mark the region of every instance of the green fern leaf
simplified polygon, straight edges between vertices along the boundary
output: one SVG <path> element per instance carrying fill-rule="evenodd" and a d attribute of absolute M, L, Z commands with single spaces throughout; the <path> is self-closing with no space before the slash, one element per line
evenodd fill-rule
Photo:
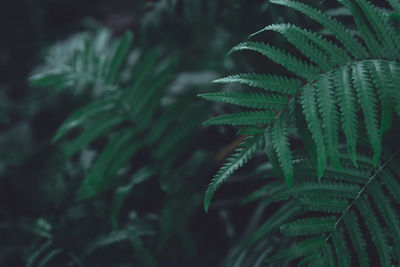
<path fill-rule="evenodd" d="M 287 221 L 293 216 L 299 213 L 300 210 L 298 206 L 293 202 L 289 202 L 281 207 L 279 210 L 270 216 L 267 221 L 264 222 L 252 235 L 249 239 L 249 243 L 252 244 L 264 237 L 268 235 L 271 232 L 277 229 L 279 229 L 280 226 Z"/>
<path fill-rule="evenodd" d="M 373 161 L 376 167 L 381 154 L 381 137 L 379 128 L 378 124 L 377 113 L 377 99 L 372 83 L 371 78 L 368 72 L 367 66 L 365 62 L 360 62 L 352 66 L 352 74 L 354 85 L 358 94 L 359 100 L 365 119 L 366 127 L 370 142 L 374 151 Z"/>
<path fill-rule="evenodd" d="M 56 142 L 67 133 L 72 129 L 78 126 L 83 127 L 94 117 L 107 113 L 114 108 L 116 103 L 108 100 L 103 100 L 95 101 L 76 111 L 60 126 L 52 140 L 52 144 Z"/>
<path fill-rule="evenodd" d="M 66 158 L 70 157 L 87 146 L 90 143 L 102 135 L 105 135 L 115 127 L 119 125 L 124 121 L 124 117 L 117 114 L 118 115 L 105 116 L 95 121 L 89 123 L 81 134 L 65 145 L 64 150 L 64 154 Z"/>
<path fill-rule="evenodd" d="M 318 114 L 318 108 L 315 89 L 313 85 L 306 85 L 303 89 L 301 97 L 301 103 L 303 108 L 303 112 L 316 145 L 317 161 L 317 171 L 318 179 L 321 179 L 326 168 L 327 162 L 327 155 L 326 148 L 324 140 L 323 131 L 320 120 Z"/>
<path fill-rule="evenodd" d="M 325 241 L 325 236 L 323 235 L 319 235 L 321 236 L 318 236 L 306 239 L 303 241 L 292 246 L 288 249 L 282 251 L 266 260 L 267 263 L 271 262 L 282 261 L 287 261 L 300 258 L 309 253 L 321 247 Z"/>
<path fill-rule="evenodd" d="M 79 193 L 77 198 L 80 200 L 91 197 L 104 190 L 117 170 L 115 171 L 115 162 L 116 160 L 119 166 L 119 158 L 121 151 L 124 151 L 124 155 L 132 153 L 140 147 L 138 143 L 136 145 L 132 139 L 135 136 L 136 132 L 129 130 L 122 130 L 113 136 L 101 153 L 92 167 L 89 174 L 85 179 L 82 185 Z M 128 149 L 121 149 L 123 148 L 130 148 Z M 125 156 L 121 157 L 125 159 Z"/>
<path fill-rule="evenodd" d="M 238 83 L 247 85 L 253 87 L 261 88 L 267 91 L 270 91 L 278 93 L 287 94 L 291 95 L 297 92 L 301 85 L 301 81 L 297 79 L 280 76 L 259 74 L 244 73 L 240 74 L 234 75 L 223 78 L 218 79 L 213 81 L 213 83 Z"/>
<path fill-rule="evenodd" d="M 272 142 L 284 173 L 287 186 L 291 187 L 293 180 L 293 172 L 292 155 L 289 144 L 288 137 L 288 127 L 287 123 L 288 119 L 287 117 L 281 114 L 281 115 L 277 117 L 272 127 Z"/>
<path fill-rule="evenodd" d="M 333 62 L 329 64 L 333 67 L 335 63 L 346 64 L 350 59 L 346 51 L 339 47 L 320 35 L 310 31 L 302 29 L 294 25 L 290 24 L 275 24 L 266 27 L 259 31 L 251 35 L 251 37 L 264 31 L 273 30 L 285 34 L 289 34 L 295 36 L 302 36 L 306 40 L 310 41 L 320 49 L 326 53 Z"/>
<path fill-rule="evenodd" d="M 274 148 L 273 138 L 272 136 L 272 132 L 271 128 L 273 128 L 269 126 L 265 128 L 264 135 L 265 150 L 268 158 L 272 166 L 276 172 L 279 176 L 283 175 L 283 172 L 279 163 L 279 160 L 276 152 Z"/>
<path fill-rule="evenodd" d="M 318 197 L 313 196 L 315 197 L 307 197 L 299 199 L 299 203 L 304 207 L 304 209 L 312 211 L 318 211 L 332 213 L 342 213 L 348 206 L 348 201 L 344 199 L 336 198 L 329 198 L 321 196 L 316 196 Z"/>
<path fill-rule="evenodd" d="M 286 236 L 298 236 L 318 234 L 329 232 L 332 230 L 337 220 L 335 216 L 331 216 L 329 217 L 318 217 L 302 219 L 297 220 L 287 224 L 282 225 L 280 229 L 282 234 Z"/>
<path fill-rule="evenodd" d="M 348 51 L 358 59 L 368 57 L 368 53 L 362 45 L 351 35 L 349 31 L 345 29 L 343 25 L 335 19 L 332 18 L 322 13 L 322 12 L 302 3 L 286 0 L 272 0 L 269 2 L 289 7 L 303 13 L 312 19 L 316 21 L 328 29 L 337 39 L 341 41 Z"/>
<path fill-rule="evenodd" d="M 395 253 L 400 260 L 400 220 L 397 214 L 397 212 L 393 207 L 386 195 L 381 188 L 379 183 L 376 181 L 372 181 L 369 187 L 372 197 L 377 205 L 379 211 L 381 215 L 389 229 L 391 238 L 394 240 L 395 248 Z"/>
<path fill-rule="evenodd" d="M 273 61 L 283 66 L 297 75 L 305 79 L 310 79 L 321 72 L 318 68 L 306 63 L 283 51 L 278 48 L 269 45 L 264 43 L 256 42 L 244 42 L 239 44 L 232 48 L 228 54 L 231 54 L 232 52 L 244 50 L 250 50 L 255 51 L 269 58 Z"/>
<path fill-rule="evenodd" d="M 325 72 L 331 69 L 335 65 L 330 60 L 326 54 L 309 41 L 308 37 L 303 35 L 304 34 L 299 34 L 299 31 L 295 31 L 295 27 L 291 25 L 287 24 L 278 24 L 268 26 L 263 30 L 271 30 L 279 32 L 291 43 L 308 58 L 318 66 L 321 70 Z"/>
<path fill-rule="evenodd" d="M 362 215 L 366 226 L 371 234 L 374 238 L 372 240 L 376 247 L 379 253 L 380 261 L 382 266 L 390 266 L 391 258 L 388 249 L 388 243 L 387 238 L 383 230 L 382 226 L 379 222 L 375 213 L 371 208 L 371 204 L 368 199 L 364 198 L 362 201 L 358 201 L 356 204 Z"/>
<path fill-rule="evenodd" d="M 383 40 L 384 46 L 388 51 L 391 60 L 394 60 L 398 58 L 399 50 L 396 43 L 398 40 L 393 39 L 394 30 L 391 26 L 387 21 L 384 14 L 374 6 L 368 1 L 364 0 L 356 0 L 356 1 L 364 12 L 365 16 L 371 24 L 375 31 L 377 35 L 379 40 Z"/>
<path fill-rule="evenodd" d="M 334 95 L 334 87 L 330 77 L 324 75 L 319 81 L 317 90 L 317 97 L 319 105 L 319 109 L 323 120 L 323 128 L 326 142 L 326 146 L 331 163 L 338 169 L 341 169 L 339 158 L 339 152 L 338 145 L 339 147 L 338 132 L 338 113 L 336 109 L 337 104 Z"/>
<path fill-rule="evenodd" d="M 204 203 L 204 208 L 207 213 L 212 198 L 214 194 L 221 184 L 227 180 L 234 172 L 245 164 L 253 156 L 256 151 L 260 146 L 263 140 L 263 135 L 253 136 L 247 138 L 235 152 L 220 169 L 214 177 L 211 182 L 205 194 Z"/>
<path fill-rule="evenodd" d="M 400 204 L 400 184 L 394 176 L 389 170 L 382 170 L 381 174 L 380 172 L 380 177 L 395 200 Z"/>
<path fill-rule="evenodd" d="M 342 127 L 346 138 L 347 150 L 350 158 L 355 166 L 357 166 L 356 150 L 358 133 L 357 128 L 358 123 L 357 114 L 357 109 L 355 93 L 352 85 L 350 69 L 347 67 L 343 67 L 335 72 L 335 81 L 341 114 Z"/>
<path fill-rule="evenodd" d="M 117 74 L 123 62 L 127 57 L 130 48 L 132 43 L 133 36 L 131 32 L 126 32 L 122 38 L 119 42 L 113 56 L 112 55 L 107 73 L 107 75 L 105 79 L 107 83 L 113 84 L 116 80 Z"/>
<path fill-rule="evenodd" d="M 390 96 L 391 92 L 390 90 L 392 86 L 391 84 L 390 75 L 388 75 L 390 72 L 390 68 L 386 62 L 374 60 L 369 62 L 368 66 L 376 88 L 377 88 L 379 98 L 380 98 L 382 108 L 381 117 L 381 126 L 380 131 L 381 135 L 389 130 L 390 130 L 393 118 L 394 112 L 394 107 L 393 102 Z"/>
<path fill-rule="evenodd" d="M 363 38 L 365 42 L 367 47 L 372 55 L 381 58 L 385 58 L 387 53 L 380 41 L 376 38 L 375 34 L 371 31 L 369 22 L 366 18 L 359 6 L 351 0 L 338 0 L 341 4 L 348 8 L 351 13 L 352 14 L 358 30 Z"/>
<path fill-rule="evenodd" d="M 358 255 L 359 263 L 360 266 L 369 266 L 369 258 L 367 252 L 365 239 L 364 238 L 357 217 L 353 211 L 349 211 L 344 217 L 344 222 L 348 233 L 355 249 Z"/>
<path fill-rule="evenodd" d="M 342 228 L 337 229 L 331 233 L 331 236 L 336 252 L 337 259 L 339 260 L 339 266 L 348 267 L 350 267 L 351 261 L 349 250 L 348 246 L 346 242 L 344 232 Z"/>
<path fill-rule="evenodd" d="M 271 123 L 274 119 L 274 115 L 273 111 L 250 111 L 248 112 L 241 112 L 222 115 L 212 118 L 202 124 L 206 126 L 211 125 L 248 125 L 267 124 Z"/>
<path fill-rule="evenodd" d="M 320 182 L 305 182 L 285 189 L 276 193 L 271 195 L 268 200 L 267 204 L 268 204 L 289 199 L 290 197 L 319 196 L 324 195 L 322 196 L 335 198 L 339 197 L 348 198 L 353 198 L 359 192 L 360 186 L 353 184 L 337 182 L 327 182 L 322 181 Z"/>
<path fill-rule="evenodd" d="M 219 92 L 217 93 L 213 93 L 199 94 L 198 96 L 207 100 L 211 101 L 228 103 L 246 107 L 258 109 L 280 109 L 287 104 L 287 97 L 276 95 L 264 93 L 252 92 L 247 93 L 235 92 Z"/>

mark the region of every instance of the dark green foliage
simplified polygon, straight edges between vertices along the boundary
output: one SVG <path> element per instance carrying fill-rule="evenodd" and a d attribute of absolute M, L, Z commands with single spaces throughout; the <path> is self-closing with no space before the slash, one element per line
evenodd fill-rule
<path fill-rule="evenodd" d="M 255 138 L 263 138 L 265 151 L 276 174 L 283 174 L 287 188 L 273 189 L 283 185 L 283 181 L 274 180 L 247 197 L 245 202 L 262 201 L 264 210 L 273 205 L 280 205 L 258 229 L 248 233 L 243 238 L 252 242 L 241 242 L 239 246 L 246 251 L 262 249 L 268 252 L 273 245 L 273 232 L 279 227 L 281 234 L 287 237 L 287 243 L 281 241 L 275 248 L 276 254 L 266 252 L 269 256 L 259 253 L 243 266 L 251 266 L 263 257 L 269 263 L 285 264 L 296 263 L 300 266 L 393 266 L 400 262 L 399 234 L 400 226 L 397 203 L 400 174 L 398 164 L 400 149 L 395 141 L 399 116 L 398 111 L 399 103 L 397 83 L 400 66 L 399 31 L 391 19 L 390 14 L 366 0 L 338 0 L 342 5 L 349 10 L 355 21 L 358 32 L 357 37 L 338 20 L 304 3 L 287 0 L 272 0 L 271 3 L 295 9 L 322 25 L 334 38 L 289 24 L 273 24 L 251 35 L 252 37 L 266 31 L 274 31 L 283 35 L 298 51 L 302 56 L 262 42 L 246 41 L 232 48 L 229 54 L 236 51 L 249 50 L 262 54 L 297 76 L 296 80 L 262 74 L 243 74 L 233 75 L 215 81 L 221 83 L 240 83 L 252 87 L 263 88 L 275 96 L 287 99 L 285 104 L 278 107 L 269 95 L 248 92 L 234 94 L 234 100 L 228 98 L 234 93 L 224 92 L 199 96 L 209 100 L 234 104 L 248 108 L 245 113 L 222 115 L 225 125 L 251 125 L 261 112 L 273 110 L 273 117 L 266 113 L 264 121 L 257 121 L 258 131 L 243 131 Z M 214 193 L 216 188 L 212 181 L 206 194 L 206 199 L 210 199 L 209 192 Z M 307 150 L 300 149 L 301 144 L 289 145 L 291 140 L 300 140 Z M 256 104 L 249 102 L 249 96 L 259 95 Z M 399 1 L 388 1 L 396 11 Z M 238 254 L 232 262 L 245 262 Z M 266 177 L 274 177 L 272 171 L 267 171 Z M 374 259 L 372 255 L 378 255 L 380 259 Z M 278 213 L 281 220 L 275 219 Z"/>

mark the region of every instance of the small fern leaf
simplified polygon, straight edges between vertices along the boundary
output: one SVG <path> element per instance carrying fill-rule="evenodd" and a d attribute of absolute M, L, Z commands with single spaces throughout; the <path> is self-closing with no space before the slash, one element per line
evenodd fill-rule
<path fill-rule="evenodd" d="M 346 66 L 335 71 L 335 82 L 341 115 L 342 128 L 343 128 L 346 139 L 347 149 L 349 157 L 355 166 L 357 166 L 357 156 L 356 150 L 358 134 L 357 125 L 358 125 L 357 112 L 356 98 L 354 90 L 352 85 L 350 69 Z"/>
<path fill-rule="evenodd" d="M 273 61 L 283 66 L 297 75 L 305 79 L 310 79 L 319 73 L 321 73 L 319 69 L 285 52 L 280 49 L 261 42 L 244 42 L 239 44 L 232 48 L 228 54 L 236 51 L 247 50 L 255 51 L 269 58 Z"/>
<path fill-rule="evenodd" d="M 226 181 L 234 172 L 245 164 L 253 156 L 256 151 L 260 146 L 263 140 L 263 135 L 253 136 L 249 137 L 243 141 L 239 148 L 235 152 L 220 169 L 214 177 L 211 182 L 205 194 L 204 203 L 204 207 L 206 212 L 207 212 L 213 196 L 216 191 L 222 183 Z"/>
<path fill-rule="evenodd" d="M 334 254 L 333 248 L 332 248 L 331 244 L 327 243 L 326 242 L 323 248 L 323 251 L 324 257 L 326 260 L 326 266 L 331 267 L 336 267 L 336 260 Z"/>
<path fill-rule="evenodd" d="M 332 213 L 342 213 L 348 206 L 348 201 L 344 199 L 336 198 L 329 198 L 321 196 L 317 196 L 319 197 L 307 197 L 299 199 L 299 203 L 304 207 L 304 209 L 311 211 L 316 211 Z"/>
<path fill-rule="evenodd" d="M 360 189 L 360 185 L 346 183 L 336 182 L 327 182 L 322 181 L 318 182 L 304 182 L 291 187 L 275 193 L 270 196 L 267 203 L 268 204 L 289 199 L 291 197 L 319 196 L 323 195 L 323 196 L 327 197 L 336 198 L 340 197 L 343 198 L 354 198 Z"/>
<path fill-rule="evenodd" d="M 382 58 L 386 57 L 386 51 L 380 41 L 371 30 L 371 27 L 369 22 L 365 17 L 358 5 L 351 0 L 338 0 L 341 4 L 345 6 L 351 13 L 357 26 L 357 28 L 365 42 L 368 49 L 373 56 Z"/>
<path fill-rule="evenodd" d="M 372 26 L 379 40 L 383 40 L 384 46 L 388 51 L 391 60 L 395 60 L 398 56 L 399 51 L 395 44 L 397 40 L 393 39 L 394 30 L 391 26 L 387 21 L 381 10 L 379 10 L 368 1 L 366 0 L 356 0 L 356 1 L 364 12 L 366 17 Z"/>
<path fill-rule="evenodd" d="M 108 99 L 106 100 L 95 101 L 74 112 L 60 127 L 57 131 L 55 135 L 52 140 L 52 143 L 55 143 L 72 129 L 78 126 L 86 126 L 89 121 L 94 117 L 98 116 L 102 114 L 106 114 L 116 106 L 114 101 L 109 101 Z"/>
<path fill-rule="evenodd" d="M 283 261 L 288 261 L 292 260 L 297 259 L 306 255 L 309 253 L 314 251 L 322 246 L 325 241 L 325 235 L 320 235 L 310 238 L 306 239 L 301 242 L 291 246 L 290 248 L 282 251 L 266 260 L 266 263 L 272 262 Z"/>
<path fill-rule="evenodd" d="M 329 76 L 325 75 L 319 80 L 317 91 L 317 98 L 318 100 L 320 113 L 323 120 L 323 128 L 327 147 L 328 155 L 333 166 L 340 170 L 341 168 L 339 157 L 339 152 L 338 145 L 339 147 L 338 132 L 338 113 L 336 108 L 337 104 L 334 95 L 334 86 Z"/>
<path fill-rule="evenodd" d="M 266 27 L 259 31 L 249 36 L 253 36 L 267 30 L 272 30 L 284 33 L 290 33 L 294 35 L 299 35 L 306 39 L 310 41 L 320 49 L 326 53 L 332 61 L 332 63 L 336 63 L 345 64 L 350 60 L 350 58 L 346 51 L 334 44 L 330 41 L 320 35 L 315 33 L 298 27 L 294 25 L 288 24 L 275 24 Z"/>
<path fill-rule="evenodd" d="M 234 125 L 232 126 L 241 125 L 248 125 L 267 124 L 271 123 L 274 119 L 274 115 L 273 111 L 251 111 L 247 112 L 241 112 L 221 115 L 210 119 L 202 124 L 206 126 L 211 125 Z"/>
<path fill-rule="evenodd" d="M 325 52 L 318 48 L 312 43 L 309 41 L 308 37 L 301 34 L 297 31 L 295 27 L 289 24 L 276 24 L 265 27 L 265 30 L 272 30 L 280 33 L 304 55 L 317 65 L 321 70 L 325 72 L 331 69 L 335 65 L 330 60 Z"/>
<path fill-rule="evenodd" d="M 353 80 L 358 96 L 360 104 L 364 114 L 366 127 L 370 142 L 372 146 L 374 153 L 373 161 L 375 166 L 376 166 L 380 157 L 382 148 L 381 147 L 381 137 L 379 127 L 377 110 L 377 99 L 376 94 L 373 88 L 372 82 L 365 62 L 358 62 L 352 66 L 352 76 Z"/>
<path fill-rule="evenodd" d="M 395 254 L 400 260 L 400 220 L 397 214 L 397 212 L 393 207 L 389 199 L 381 188 L 380 184 L 376 180 L 373 180 L 368 188 L 374 201 L 377 205 L 379 211 L 381 215 L 391 234 L 389 235 L 394 242 L 395 246 Z"/>
<path fill-rule="evenodd" d="M 397 202 L 399 205 L 400 203 L 400 184 L 394 176 L 391 171 L 385 169 L 381 171 L 380 176 L 383 182 L 393 197 Z"/>
<path fill-rule="evenodd" d="M 318 234 L 325 233 L 331 231 L 337 220 L 336 216 L 329 216 L 325 217 L 316 217 L 301 219 L 292 222 L 281 226 L 280 230 L 283 235 L 288 236 L 300 236 Z"/>
<path fill-rule="evenodd" d="M 95 195 L 105 189 L 115 173 L 110 174 L 110 167 L 118 158 L 121 152 L 124 151 L 124 154 L 129 152 L 133 149 L 134 151 L 138 149 L 138 145 L 133 143 L 133 137 L 136 133 L 131 130 L 123 130 L 114 135 L 103 150 L 92 167 L 88 175 L 85 179 L 80 189 L 77 199 L 80 200 L 91 197 Z"/>
<path fill-rule="evenodd" d="M 70 157 L 87 146 L 89 144 L 102 135 L 104 135 L 111 131 L 115 127 L 119 125 L 126 119 L 118 114 L 116 115 L 113 114 L 112 116 L 105 116 L 94 121 L 89 124 L 91 126 L 86 126 L 83 132 L 77 137 L 65 145 L 64 150 L 64 154 L 66 158 Z"/>
<path fill-rule="evenodd" d="M 369 263 L 369 258 L 367 252 L 365 239 L 364 238 L 357 217 L 353 211 L 349 211 L 344 217 L 344 220 L 345 226 L 352 242 L 354 248 L 358 255 L 359 263 L 360 266 L 366 266 L 364 267 L 370 266 Z"/>
<path fill-rule="evenodd" d="M 337 260 L 338 258 L 339 260 L 339 266 L 344 267 L 350 267 L 351 261 L 351 259 L 348 246 L 346 242 L 344 233 L 343 228 L 338 228 L 330 234 L 336 251 Z"/>
<path fill-rule="evenodd" d="M 270 126 L 269 126 L 265 128 L 264 134 L 264 138 L 265 150 L 270 163 L 278 175 L 281 176 L 283 175 L 283 171 L 280 165 L 279 161 L 278 156 L 274 148 L 273 138 L 272 135 L 272 131 Z"/>
<path fill-rule="evenodd" d="M 319 23 L 325 27 L 339 40 L 340 40 L 347 49 L 355 58 L 360 59 L 368 57 L 368 53 L 364 47 L 359 43 L 341 23 L 331 17 L 326 15 L 320 11 L 313 8 L 305 4 L 294 1 L 284 0 L 271 0 L 270 2 L 272 3 L 289 7 L 301 12 Z"/>
<path fill-rule="evenodd" d="M 293 202 L 289 202 L 281 207 L 278 211 L 271 215 L 252 235 L 249 239 L 250 244 L 252 244 L 264 237 L 274 230 L 279 229 L 280 226 L 294 216 L 299 213 L 300 210 L 298 206 Z"/>
<path fill-rule="evenodd" d="M 276 119 L 272 127 L 272 142 L 276 152 L 278 156 L 279 161 L 284 173 L 285 179 L 287 186 L 291 187 L 293 180 L 293 172 L 292 155 L 289 144 L 288 135 L 288 124 L 287 126 L 288 118 L 284 114 L 280 114 Z"/>
<path fill-rule="evenodd" d="M 323 132 L 319 116 L 318 115 L 318 105 L 317 103 L 315 89 L 313 85 L 307 84 L 303 89 L 301 97 L 301 103 L 303 108 L 303 112 L 316 145 L 317 161 L 317 171 L 318 179 L 321 179 L 326 168 L 327 162 L 327 155 L 326 148 L 324 140 Z"/>
<path fill-rule="evenodd" d="M 382 266 L 390 266 L 391 258 L 388 249 L 388 243 L 387 238 L 383 230 L 382 226 L 379 222 L 377 218 L 378 218 L 374 212 L 371 208 L 371 204 L 368 199 L 364 198 L 362 201 L 358 201 L 356 204 L 363 218 L 363 220 L 370 234 L 374 237 L 372 240 L 375 245 L 377 249 L 379 254 L 380 260 Z"/>
<path fill-rule="evenodd" d="M 381 135 L 389 130 L 390 130 L 393 118 L 394 112 L 394 105 L 392 100 L 390 96 L 391 94 L 391 88 L 392 88 L 390 76 L 390 69 L 387 63 L 383 61 L 374 60 L 369 62 L 368 66 L 370 73 L 376 88 L 377 88 L 378 95 L 380 99 L 382 108 L 381 117 L 381 126 L 380 131 Z"/>
<path fill-rule="evenodd" d="M 213 83 L 238 83 L 247 85 L 253 87 L 261 88 L 267 91 L 291 95 L 296 93 L 298 89 L 299 89 L 301 85 L 301 81 L 297 79 L 280 76 L 259 74 L 249 73 L 241 73 L 243 74 L 238 74 L 218 79 L 213 81 Z"/>
<path fill-rule="evenodd" d="M 106 78 L 106 83 L 112 84 L 115 83 L 116 78 L 119 70 L 124 60 L 126 59 L 132 43 L 133 35 L 131 32 L 127 31 L 119 42 L 112 57 L 110 61 L 108 70 Z"/>
<path fill-rule="evenodd" d="M 220 92 L 216 93 L 211 93 L 199 94 L 198 96 L 207 100 L 217 102 L 221 102 L 233 104 L 246 107 L 258 109 L 270 109 L 279 110 L 283 108 L 287 103 L 287 97 L 276 95 L 264 93 L 252 92 L 247 93 L 237 92 Z"/>

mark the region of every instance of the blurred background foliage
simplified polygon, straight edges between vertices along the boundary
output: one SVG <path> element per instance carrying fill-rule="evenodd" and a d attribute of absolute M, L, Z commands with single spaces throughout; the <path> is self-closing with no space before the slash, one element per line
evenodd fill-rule
<path fill-rule="evenodd" d="M 260 217 L 260 208 L 253 205 L 241 206 L 240 199 L 261 184 L 255 179 L 260 176 L 265 158 L 261 155 L 239 172 L 218 195 L 210 213 L 206 216 L 201 206 L 203 193 L 211 177 L 226 155 L 233 150 L 237 141 L 233 128 L 201 127 L 203 119 L 232 107 L 225 105 L 211 105 L 197 98 L 195 94 L 216 90 L 211 81 L 230 73 L 282 71 L 253 55 L 226 57 L 227 50 L 267 24 L 288 21 L 310 27 L 315 26 L 293 11 L 271 6 L 265 1 L 226 0 L 90 1 L 15 0 L 4 5 L 1 14 L 0 67 L 1 71 L 0 100 L 0 266 L 217 266 L 221 264 L 234 267 L 236 245 L 245 229 L 254 228 Z M 108 140 L 124 129 L 133 129 L 129 118 L 109 133 L 79 141 L 79 127 L 56 142 L 51 142 L 61 124 L 75 111 L 93 102 L 108 99 L 124 99 L 123 90 L 140 81 L 140 70 L 145 70 L 145 80 L 155 83 L 159 78 L 155 70 L 160 65 L 169 70 L 167 77 L 160 85 L 154 86 L 160 94 L 144 103 L 138 101 L 129 103 L 133 107 L 142 104 L 145 111 L 150 113 L 147 122 L 140 112 L 133 120 L 141 132 L 134 140 L 140 147 L 129 155 L 107 179 L 111 181 L 98 192 L 79 198 L 83 183 L 87 180 Z M 132 33 L 132 41 L 123 65 L 116 69 L 115 78 L 110 78 L 114 83 L 104 84 L 94 76 L 83 78 L 76 74 L 86 74 L 77 64 L 89 45 L 97 55 L 107 57 L 127 32 Z M 316 0 L 312 2 L 345 19 L 347 13 Z M 281 46 L 286 45 L 275 34 L 261 36 Z M 165 131 L 155 135 L 159 125 L 165 125 Z M 155 64 L 145 67 L 154 53 Z M 64 63 L 71 66 L 75 73 L 65 69 Z M 91 122 L 80 126 L 91 128 L 95 124 Z M 145 91 L 151 83 L 138 86 Z"/>

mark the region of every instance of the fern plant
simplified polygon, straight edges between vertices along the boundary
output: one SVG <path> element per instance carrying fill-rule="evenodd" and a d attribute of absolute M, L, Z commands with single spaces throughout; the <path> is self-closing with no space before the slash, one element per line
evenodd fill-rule
<path fill-rule="evenodd" d="M 93 264 L 97 266 L 96 251 L 116 247 L 119 243 L 131 245 L 135 253 L 133 262 L 143 266 L 158 266 L 162 253 L 175 236 L 179 241 L 178 245 L 188 261 L 195 256 L 196 248 L 193 238 L 187 226 L 190 217 L 201 204 L 201 198 L 198 191 L 199 178 L 187 183 L 185 178 L 196 176 L 202 173 L 198 164 L 204 164 L 208 157 L 204 151 L 195 150 L 193 143 L 199 132 L 198 128 L 208 111 L 207 106 L 193 104 L 192 109 L 187 109 L 187 102 L 194 97 L 186 92 L 169 92 L 169 85 L 176 66 L 174 57 L 165 57 L 163 51 L 157 48 L 144 52 L 137 49 L 131 49 L 133 37 L 129 31 L 120 38 L 115 38 L 108 29 L 101 28 L 94 34 L 79 34 L 51 49 L 45 65 L 38 69 L 31 79 L 32 86 L 53 87 L 58 91 L 69 90 L 82 95 L 91 95 L 89 103 L 75 111 L 66 119 L 55 134 L 52 142 L 63 147 L 63 155 L 70 163 L 80 159 L 86 166 L 83 183 L 77 191 L 75 200 L 77 203 L 92 198 L 107 190 L 113 197 L 107 210 L 110 219 L 102 226 L 107 230 L 97 234 L 97 238 L 81 246 L 82 250 L 72 256 L 68 252 L 54 243 L 52 233 L 40 237 L 27 258 L 28 266 L 47 266 L 49 261 L 55 262 L 65 255 L 69 255 L 69 264 Z M 157 178 L 164 197 L 160 214 L 135 215 L 134 211 L 130 214 L 132 218 L 121 220 L 121 208 L 137 186 L 148 181 Z"/>
<path fill-rule="evenodd" d="M 346 144 L 349 156 L 357 167 L 357 149 L 358 135 L 362 129 L 366 130 L 373 153 L 373 162 L 376 167 L 382 154 L 382 135 L 390 129 L 394 114 L 400 115 L 399 104 L 399 94 L 395 86 L 400 66 L 397 61 L 400 57 L 398 44 L 400 38 L 389 15 L 366 1 L 358 1 L 359 7 L 351 1 L 339 1 L 353 13 L 365 45 L 352 35 L 340 22 L 305 4 L 292 1 L 277 1 L 270 2 L 294 8 L 307 15 L 327 28 L 338 40 L 342 45 L 337 44 L 318 34 L 290 24 L 273 24 L 256 33 L 269 30 L 279 32 L 301 52 L 310 62 L 302 60 L 278 48 L 259 42 L 246 41 L 234 47 L 229 53 L 244 50 L 251 50 L 262 54 L 294 73 L 299 78 L 272 75 L 254 74 L 239 74 L 216 80 L 216 84 L 236 82 L 265 90 L 245 93 L 230 92 L 206 93 L 199 96 L 208 100 L 233 104 L 248 107 L 250 111 L 221 115 L 206 121 L 204 125 L 235 125 L 251 127 L 246 133 L 252 133 L 266 145 L 265 149 L 271 161 L 277 169 L 282 169 L 287 183 L 290 187 L 293 180 L 293 172 L 292 155 L 289 144 L 288 127 L 296 121 L 295 115 L 297 106 L 301 107 L 302 116 L 308 129 L 299 131 L 301 139 L 309 149 L 315 161 L 318 178 L 322 177 L 328 163 L 332 163 L 337 169 L 341 168 L 339 160 L 339 144 Z M 205 208 L 208 208 L 212 195 L 219 185 L 241 165 L 240 156 L 245 156 L 246 160 L 254 153 L 247 150 L 241 150 L 230 159 L 231 168 L 224 168 L 214 178 L 206 194 Z M 364 117 L 364 125 L 357 122 Z"/>
<path fill-rule="evenodd" d="M 214 81 L 218 83 L 239 83 L 264 90 L 249 92 L 219 92 L 198 95 L 210 101 L 228 103 L 248 108 L 242 112 L 221 115 L 207 120 L 204 125 L 223 125 L 244 126 L 238 132 L 248 136 L 213 178 L 205 194 L 204 207 L 207 212 L 214 193 L 236 170 L 242 166 L 258 151 L 264 151 L 277 174 L 285 177 L 286 189 L 282 189 L 283 182 L 273 181 L 247 199 L 253 200 L 266 195 L 267 205 L 279 201 L 287 200 L 244 245 L 254 244 L 264 237 L 260 252 L 247 266 L 260 266 L 266 257 L 268 262 L 278 261 L 289 262 L 296 259 L 299 265 L 324 266 L 374 266 L 378 263 L 368 256 L 376 252 L 383 267 L 399 263 L 400 222 L 397 213 L 399 182 L 398 161 L 400 149 L 393 138 L 396 131 L 391 130 L 393 122 L 397 123 L 400 115 L 400 92 L 398 88 L 400 69 L 400 33 L 391 14 L 365 0 L 337 0 L 352 13 L 359 35 L 355 36 L 339 21 L 304 3 L 287 0 L 272 0 L 271 3 L 295 9 L 322 25 L 331 35 L 324 35 L 289 24 L 272 24 L 250 36 L 266 31 L 274 31 L 280 33 L 303 55 L 303 59 L 271 45 L 260 42 L 246 41 L 234 47 L 229 53 L 245 50 L 256 51 L 285 68 L 294 75 L 282 76 L 249 73 L 233 75 Z M 271 250 L 266 247 L 266 236 L 279 227 L 284 235 L 292 238 L 293 245 L 271 257 Z M 308 153 L 299 153 L 291 148 L 290 139 L 299 137 Z M 234 264 L 241 267 L 250 252 L 246 248 Z M 388 1 L 397 14 L 400 2 Z M 293 126 L 296 134 L 290 134 Z M 384 142 L 390 143 L 383 149 Z"/>

